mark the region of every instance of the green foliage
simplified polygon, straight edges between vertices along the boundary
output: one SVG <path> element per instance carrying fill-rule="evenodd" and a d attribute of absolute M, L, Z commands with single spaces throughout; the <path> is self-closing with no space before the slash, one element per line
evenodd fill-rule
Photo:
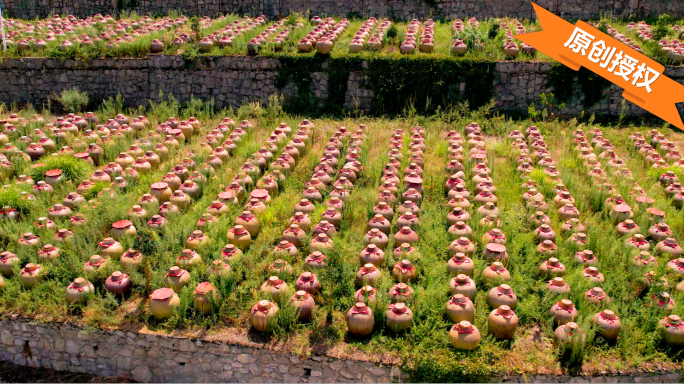
<path fill-rule="evenodd" d="M 611 82 L 583 67 L 579 71 L 575 71 L 560 63 L 554 63 L 548 73 L 548 77 L 547 84 L 554 88 L 554 93 L 560 102 L 571 102 L 576 83 L 584 97 L 584 109 L 589 108 L 600 102 L 604 97 L 603 93 L 611 84 Z"/>
<path fill-rule="evenodd" d="M 386 33 L 386 37 L 390 40 L 393 41 L 397 38 L 398 34 L 398 30 L 397 29 L 396 24 L 393 23 L 389 28 Z"/>
<path fill-rule="evenodd" d="M 3 186 L 0 190 L 0 207 L 8 206 L 16 209 L 21 212 L 25 213 L 30 211 L 35 205 L 34 201 L 21 198 L 21 194 L 22 190 L 14 185 Z"/>
<path fill-rule="evenodd" d="M 488 31 L 488 38 L 491 39 L 495 39 L 499 35 L 499 31 L 500 27 L 498 23 L 494 22 L 491 25 L 489 30 Z"/>
<path fill-rule="evenodd" d="M 44 180 L 46 172 L 53 169 L 60 169 L 63 173 L 63 177 L 67 180 L 74 181 L 78 183 L 83 180 L 88 178 L 94 169 L 88 162 L 69 155 L 61 155 L 59 156 L 48 156 L 41 158 L 42 166 L 34 167 L 29 168 L 29 172 L 32 179 L 36 181 Z"/>
<path fill-rule="evenodd" d="M 80 91 L 75 87 L 63 90 L 60 95 L 57 99 L 62 105 L 65 110 L 70 113 L 80 113 L 88 104 L 90 100 L 88 95 L 85 91 Z"/>

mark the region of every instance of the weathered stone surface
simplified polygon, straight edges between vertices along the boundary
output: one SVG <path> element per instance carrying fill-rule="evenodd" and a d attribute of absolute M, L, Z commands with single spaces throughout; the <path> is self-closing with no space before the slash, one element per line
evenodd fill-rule
<path fill-rule="evenodd" d="M 299 96 L 297 87 L 292 81 L 279 89 L 276 85 L 279 61 L 273 58 L 257 57 L 218 57 L 209 68 L 181 69 L 182 58 L 174 56 L 152 56 L 145 59 L 105 59 L 69 66 L 69 62 L 34 58 L 0 60 L 0 103 L 27 102 L 40 105 L 51 96 L 74 86 L 88 93 L 92 100 L 102 100 L 121 94 L 127 106 L 148 105 L 148 100 L 159 101 L 159 92 L 170 93 L 181 102 L 187 102 L 191 97 L 214 98 L 216 108 L 235 107 L 245 102 L 267 102 L 270 95 L 278 93 L 288 102 Z M 549 64 L 532 62 L 498 62 L 496 66 L 492 96 L 498 110 L 526 112 L 531 103 L 541 108 L 539 95 L 554 91 L 547 84 Z M 619 116 L 623 111 L 621 89 L 614 85 L 605 90 L 603 99 L 595 106 L 585 108 L 583 95 L 576 83 L 573 98 L 560 113 L 568 115 L 590 114 Z M 367 88 L 367 76 L 362 72 L 350 72 L 342 107 L 351 111 L 369 112 L 376 94 Z M 328 73 L 314 71 L 311 75 L 311 93 L 318 102 L 318 107 L 324 106 L 331 95 L 328 91 Z M 684 85 L 684 70 L 667 66 L 665 74 Z M 649 113 L 630 102 L 625 102 L 627 116 L 643 116 Z M 199 347 L 189 341 L 180 346 L 190 353 Z M 466 83 L 452 85 L 463 94 L 467 88 Z M 133 344 L 143 346 L 148 340 L 132 340 Z M 72 338 L 89 338 L 88 333 L 79 333 Z M 123 332 L 117 336 L 126 337 Z M 684 104 L 680 108 L 684 113 Z"/>

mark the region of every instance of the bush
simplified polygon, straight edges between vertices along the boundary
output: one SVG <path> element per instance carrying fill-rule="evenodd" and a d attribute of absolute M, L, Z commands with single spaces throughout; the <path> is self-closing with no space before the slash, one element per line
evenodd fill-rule
<path fill-rule="evenodd" d="M 69 113 L 75 113 L 82 112 L 89 103 L 89 97 L 87 93 L 79 90 L 75 87 L 70 89 L 62 91 L 60 95 L 57 99 L 62 105 L 65 110 Z"/>
<path fill-rule="evenodd" d="M 39 167 L 31 167 L 29 171 L 31 178 L 35 180 L 35 181 L 44 180 L 46 172 L 53 169 L 58 169 L 62 170 L 64 179 L 78 182 L 87 179 L 91 172 L 93 167 L 85 161 L 69 155 L 65 155 L 61 156 L 51 156 L 40 159 L 44 165 Z"/>

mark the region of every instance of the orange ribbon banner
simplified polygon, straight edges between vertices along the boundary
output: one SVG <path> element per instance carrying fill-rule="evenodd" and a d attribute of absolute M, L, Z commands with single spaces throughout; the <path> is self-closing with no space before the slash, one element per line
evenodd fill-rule
<path fill-rule="evenodd" d="M 624 89 L 622 96 L 626 99 L 679 128 L 684 130 L 684 125 L 675 104 L 684 101 L 684 86 L 663 75 L 664 66 L 581 20 L 574 25 L 555 15 L 536 4 L 532 3 L 544 31 L 517 35 L 515 37 L 565 65 L 576 71 L 584 67 Z"/>

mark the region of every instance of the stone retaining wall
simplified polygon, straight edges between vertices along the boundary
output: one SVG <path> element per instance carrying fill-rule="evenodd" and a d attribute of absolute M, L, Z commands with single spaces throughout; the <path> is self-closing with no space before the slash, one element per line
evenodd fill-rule
<path fill-rule="evenodd" d="M 104 376 L 119 376 L 142 382 L 262 382 L 316 383 L 323 382 L 405 382 L 410 378 L 397 367 L 362 361 L 339 359 L 322 356 L 303 357 L 289 353 L 270 350 L 255 346 L 234 345 L 201 339 L 192 339 L 142 333 L 88 329 L 72 325 L 55 323 L 43 324 L 15 317 L 0 319 L 0 360 L 23 366 L 39 367 Z M 526 383 L 673 383 L 682 381 L 682 372 L 655 371 L 651 372 L 626 372 L 621 374 L 600 376 L 540 375 L 510 376 L 483 378 L 483 382 Z"/>
<path fill-rule="evenodd" d="M 57 370 L 92 374 L 102 376 L 116 376 L 128 378 L 141 382 L 305 382 L 397 382 L 403 379 L 399 368 L 361 361 L 337 359 L 321 356 L 303 357 L 256 347 L 249 347 L 208 341 L 130 332 L 89 330 L 66 324 L 39 324 L 23 320 L 1 319 L 0 324 L 0 359 L 19 365 L 50 368 Z"/>
<path fill-rule="evenodd" d="M 263 14 L 272 19 L 293 11 L 305 12 L 309 9 L 312 14 L 345 16 L 352 13 L 364 16 L 388 17 L 396 19 L 427 18 L 444 18 L 448 20 L 469 17 L 504 17 L 533 18 L 534 14 L 529 0 L 348 0 L 343 1 L 333 0 L 4 0 L 6 9 L 14 16 L 29 19 L 46 16 L 51 13 L 64 14 L 68 13 L 83 17 L 91 16 L 98 13 L 105 14 L 114 14 L 123 9 L 134 10 L 140 14 L 166 14 L 171 10 L 178 10 L 188 15 L 213 15 L 230 12 L 251 14 L 253 16 Z M 595 19 L 606 13 L 624 17 L 632 14 L 657 16 L 664 13 L 679 17 L 684 13 L 684 2 L 667 0 L 540 0 L 536 3 L 568 19 Z"/>
<path fill-rule="evenodd" d="M 188 101 L 192 96 L 202 98 L 214 98 L 217 107 L 238 106 L 243 102 L 266 101 L 269 95 L 280 92 L 289 100 L 297 96 L 297 88 L 292 83 L 280 89 L 275 85 L 280 63 L 277 58 L 236 56 L 210 58 L 203 68 L 186 68 L 181 56 L 164 56 L 152 55 L 145 59 L 98 59 L 86 64 L 70 60 L 32 58 L 0 60 L 0 102 L 32 103 L 39 106 L 51 96 L 72 87 L 88 92 L 92 100 L 106 99 L 120 93 L 128 106 L 148 105 L 148 100 L 158 101 L 160 91 L 171 93 L 180 101 Z M 540 94 L 554 91 L 546 85 L 551 64 L 536 62 L 497 62 L 493 97 L 499 110 L 526 113 L 530 103 L 538 103 Z M 585 111 L 582 94 L 578 91 L 572 101 L 567 103 L 563 114 L 575 115 L 583 111 L 600 115 L 619 116 L 622 100 L 622 90 L 616 86 L 612 86 L 605 91 L 603 101 Z M 347 82 L 343 108 L 371 112 L 374 93 L 366 84 L 366 75 L 362 72 L 351 72 Z M 311 94 L 323 105 L 328 96 L 328 74 L 322 69 L 311 73 Z M 684 85 L 684 67 L 668 67 L 664 74 Z M 629 102 L 629 116 L 639 116 L 648 115 L 646 111 Z M 680 111 L 684 112 L 684 105 L 680 105 Z"/>

